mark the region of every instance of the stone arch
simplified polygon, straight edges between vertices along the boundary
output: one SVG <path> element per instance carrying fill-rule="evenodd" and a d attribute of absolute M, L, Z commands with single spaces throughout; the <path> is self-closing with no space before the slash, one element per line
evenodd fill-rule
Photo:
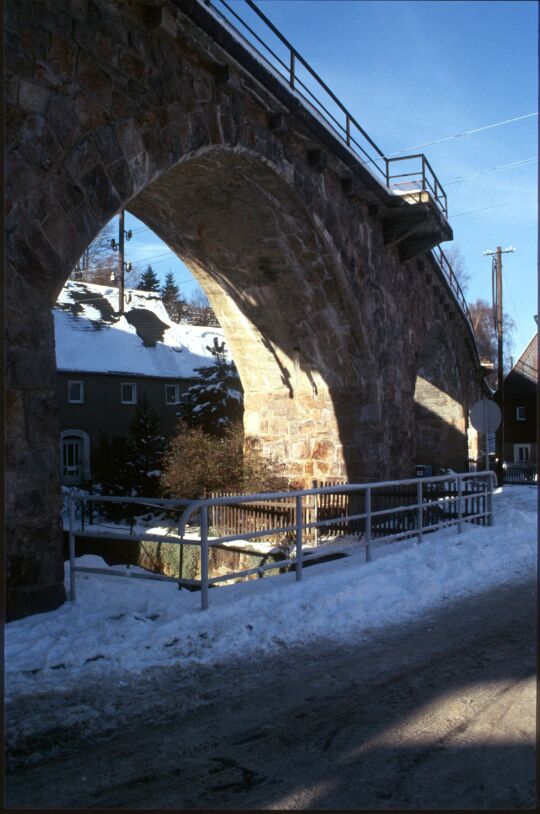
<path fill-rule="evenodd" d="M 299 481 L 331 474 L 330 466 L 344 474 L 342 450 L 336 451 L 340 423 L 333 403 L 340 392 L 357 392 L 367 384 L 369 346 L 356 325 L 351 329 L 343 286 L 337 282 L 339 264 L 298 193 L 271 162 L 250 150 L 221 148 L 205 149 L 185 157 L 130 200 L 129 210 L 147 224 L 183 259 L 206 292 L 224 330 L 243 383 L 246 431 L 258 436 L 268 451 L 288 462 L 288 474 Z"/>
<path fill-rule="evenodd" d="M 353 479 L 408 475 L 414 462 L 414 386 L 419 339 L 433 298 L 426 276 L 417 272 L 415 261 L 401 262 L 398 247 L 386 245 L 380 216 L 369 205 L 381 192 L 364 172 L 351 179 L 350 167 L 296 108 L 287 111 L 270 91 L 174 6 L 162 10 L 137 2 L 47 0 L 37 3 L 9 3 L 5 9 L 9 42 L 6 70 L 6 224 L 7 422 L 8 472 L 12 486 L 8 500 L 8 615 L 23 615 L 29 595 L 34 609 L 63 601 L 63 567 L 60 542 L 60 503 L 53 324 L 50 310 L 74 263 L 95 235 L 123 206 L 132 210 L 185 259 L 206 290 L 224 326 L 246 388 L 246 429 L 259 435 L 268 449 L 287 461 L 291 477 L 305 481 L 317 476 L 342 475 Z M 25 509 L 30 503 L 37 510 L 30 519 Z M 195 204 L 205 196 L 205 215 Z"/>

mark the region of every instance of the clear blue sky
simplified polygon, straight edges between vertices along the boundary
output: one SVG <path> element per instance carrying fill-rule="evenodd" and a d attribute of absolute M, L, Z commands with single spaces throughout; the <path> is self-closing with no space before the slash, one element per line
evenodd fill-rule
<path fill-rule="evenodd" d="M 483 256 L 483 250 L 514 246 L 518 252 L 503 256 L 504 307 L 517 323 L 514 339 L 514 355 L 519 354 L 535 332 L 534 316 L 537 312 L 537 115 L 471 135 L 454 138 L 416 150 L 416 146 L 538 111 L 538 7 L 536 2 L 514 2 L 379 0 L 261 0 L 259 6 L 327 83 L 387 156 L 405 150 L 425 153 L 449 196 L 449 219 L 454 231 L 454 244 L 461 250 L 469 278 L 467 300 L 491 299 L 491 259 Z M 186 268 L 148 231 L 139 231 L 129 245 L 130 258 L 146 262 L 147 257 L 162 278 L 171 269 L 186 292 L 194 285 Z M 529 162 L 516 167 L 492 170 L 516 162 Z M 143 226 L 131 218 L 134 228 Z"/>

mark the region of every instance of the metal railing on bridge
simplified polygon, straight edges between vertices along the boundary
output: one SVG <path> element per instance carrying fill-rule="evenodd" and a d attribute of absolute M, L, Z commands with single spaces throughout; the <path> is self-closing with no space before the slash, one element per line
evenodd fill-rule
<path fill-rule="evenodd" d="M 412 202 L 415 191 L 429 193 L 444 216 L 448 215 L 446 194 L 424 154 L 419 154 L 388 158 L 367 133 L 354 116 L 303 57 L 252 0 L 232 3 L 225 0 L 204 0 L 204 4 L 227 26 L 233 29 L 235 34 L 264 61 L 271 71 L 285 81 L 289 88 L 301 97 L 303 101 L 341 139 L 387 188 L 403 196 L 404 188 Z M 412 160 L 417 164 L 411 172 L 393 172 L 396 163 Z"/>
<path fill-rule="evenodd" d="M 416 537 L 419 544 L 425 534 L 450 526 L 456 526 L 458 533 L 462 533 L 465 523 L 493 524 L 492 496 L 496 478 L 493 472 L 453 473 L 441 476 L 359 484 L 343 484 L 285 492 L 208 498 L 190 501 L 69 494 L 69 515 L 70 600 L 76 599 L 76 574 L 82 572 L 127 576 L 126 572 L 111 569 L 91 568 L 76 564 L 76 538 L 98 537 L 112 541 L 144 541 L 161 542 L 181 546 L 198 546 L 200 550 L 200 580 L 189 580 L 191 586 L 201 588 L 201 609 L 208 608 L 209 587 L 222 582 L 257 574 L 261 576 L 268 570 L 281 571 L 294 568 L 297 581 L 301 580 L 303 565 L 330 548 L 327 542 L 321 542 L 320 530 L 325 529 L 332 544 L 341 541 L 342 549 L 364 546 L 366 559 L 370 560 L 373 547 L 395 541 Z M 109 532 L 96 535 L 96 531 L 77 529 L 75 522 L 75 504 L 79 501 L 132 504 L 172 509 L 184 508 L 178 523 L 178 536 L 145 533 L 128 535 Z M 237 541 L 260 540 L 290 532 L 293 538 L 292 556 L 238 572 L 209 577 L 209 548 Z M 210 537 L 209 513 L 215 507 L 248 504 L 269 500 L 295 504 L 291 522 L 286 526 L 263 528 L 254 531 Z M 342 511 L 322 513 L 314 521 L 305 509 L 321 496 L 347 496 L 347 503 L 335 501 Z M 134 572 L 130 578 L 158 579 L 184 584 L 182 575 L 175 577 L 159 574 Z M 306 545 L 306 531 L 319 529 L 317 545 Z M 189 521 L 196 518 L 198 534 L 186 536 Z M 336 534 L 329 534 L 334 527 Z"/>
<path fill-rule="evenodd" d="M 302 56 L 252 0 L 232 3 L 227 0 L 203 0 L 204 4 L 250 50 L 255 51 L 258 59 L 262 59 L 270 71 L 282 79 L 303 101 L 355 154 L 362 164 L 370 169 L 373 175 L 391 191 L 412 203 L 423 200 L 422 195 L 429 194 L 444 217 L 448 218 L 447 195 L 425 155 L 421 154 L 387 157 L 348 109 Z M 451 267 L 441 248 L 437 246 L 433 251 L 436 261 L 472 330 L 472 321 L 463 292 Z"/>
<path fill-rule="evenodd" d="M 447 218 L 448 214 L 447 196 L 429 162 L 424 154 L 414 154 L 385 159 L 386 165 L 386 186 L 411 202 L 422 202 L 422 193 L 428 193 L 435 202 L 443 215 Z M 414 162 L 411 167 L 407 167 L 408 171 L 396 172 L 392 174 L 391 170 L 400 168 L 393 165 L 399 162 Z"/>
<path fill-rule="evenodd" d="M 433 256 L 436 261 L 439 268 L 447 281 L 452 292 L 456 300 L 474 335 L 474 328 L 472 318 L 464 295 L 458 280 L 445 254 L 440 245 L 438 245 L 431 250 Z"/>

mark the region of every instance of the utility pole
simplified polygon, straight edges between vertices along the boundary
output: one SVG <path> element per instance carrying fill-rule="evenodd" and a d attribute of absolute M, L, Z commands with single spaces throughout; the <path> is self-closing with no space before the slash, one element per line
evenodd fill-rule
<path fill-rule="evenodd" d="M 124 220 L 125 210 L 121 210 L 119 218 L 119 238 L 117 244 L 113 237 L 111 241 L 111 247 L 114 251 L 118 251 L 118 269 L 116 277 L 119 291 L 119 310 L 118 312 L 121 316 L 124 312 L 124 304 L 125 298 L 124 294 L 125 284 L 125 271 L 131 271 L 132 267 L 131 263 L 126 264 L 124 260 L 124 252 L 125 240 L 129 241 L 132 236 L 132 229 L 126 232 L 124 228 Z"/>
<path fill-rule="evenodd" d="M 496 433 L 496 472 L 499 484 L 502 484 L 504 455 L 504 392 L 503 383 L 504 379 L 503 364 L 503 301 L 502 278 L 502 254 L 515 252 L 515 247 L 510 247 L 503 250 L 499 245 L 495 251 L 487 250 L 482 253 L 486 256 L 492 256 L 492 293 L 494 325 L 497 333 L 497 352 L 498 356 L 497 371 L 497 385 L 496 402 L 500 408 L 502 416 L 501 423 Z"/>

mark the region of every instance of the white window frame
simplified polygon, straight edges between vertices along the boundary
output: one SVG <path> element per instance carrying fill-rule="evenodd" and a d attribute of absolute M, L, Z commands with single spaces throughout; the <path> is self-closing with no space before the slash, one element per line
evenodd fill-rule
<path fill-rule="evenodd" d="M 72 437 L 70 438 L 64 438 L 62 442 L 62 474 L 63 478 L 73 478 L 80 480 L 81 476 L 83 453 L 83 443 L 81 437 Z M 67 463 L 66 459 L 72 459 L 71 464 Z"/>
<path fill-rule="evenodd" d="M 137 384 L 130 382 L 121 382 L 121 403 L 128 405 L 133 405 L 137 404 Z M 128 386 L 132 388 L 132 399 L 128 400 L 124 399 L 124 393 L 123 388 Z"/>
<path fill-rule="evenodd" d="M 86 432 L 78 429 L 68 429 L 61 432 L 60 439 L 60 464 L 63 481 L 71 477 L 69 473 L 64 473 L 64 444 L 78 439 L 81 443 L 79 465 L 79 471 L 75 477 L 78 476 L 81 482 L 89 480 L 91 476 L 90 461 L 90 437 Z"/>
<path fill-rule="evenodd" d="M 165 384 L 165 404 L 171 406 L 175 406 L 179 404 L 180 400 L 180 389 L 178 384 Z M 174 401 L 169 400 L 168 395 L 169 388 L 174 388 Z"/>
<path fill-rule="evenodd" d="M 526 421 L 526 410 L 525 406 L 517 406 L 516 409 L 516 420 L 519 421 Z"/>
<path fill-rule="evenodd" d="M 73 404 L 84 404 L 84 382 L 81 380 L 68 380 L 68 393 L 67 391 L 68 399 L 68 403 Z M 70 393 L 72 385 L 79 385 L 80 389 L 80 399 L 72 398 Z"/>

